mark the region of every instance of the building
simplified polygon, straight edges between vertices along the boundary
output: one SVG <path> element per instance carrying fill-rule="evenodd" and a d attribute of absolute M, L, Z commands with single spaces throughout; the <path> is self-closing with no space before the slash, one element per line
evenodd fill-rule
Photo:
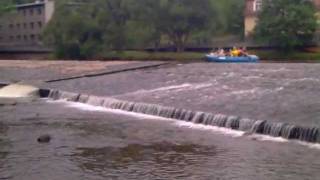
<path fill-rule="evenodd" d="M 41 36 L 42 32 L 46 24 L 49 22 L 53 15 L 55 6 L 54 5 L 54 0 L 37 0 L 33 3 L 16 5 L 16 10 L 1 17 L 0 22 L 0 48 L 4 49 L 13 47 L 19 49 L 29 49 L 35 47 L 42 47 Z"/>
<path fill-rule="evenodd" d="M 257 14 L 261 9 L 263 2 L 263 0 L 246 0 L 245 11 L 245 21 L 244 19 L 245 25 L 245 37 L 249 37 L 252 33 L 256 25 L 257 18 Z M 317 8 L 320 9 L 320 0 L 312 0 Z"/>

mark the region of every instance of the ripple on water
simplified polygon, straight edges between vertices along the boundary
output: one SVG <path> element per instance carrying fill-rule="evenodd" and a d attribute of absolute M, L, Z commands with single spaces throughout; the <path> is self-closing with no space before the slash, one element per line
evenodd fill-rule
<path fill-rule="evenodd" d="M 72 156 L 74 161 L 78 162 L 81 168 L 86 171 L 93 172 L 101 176 L 110 177 L 117 176 L 118 171 L 121 171 L 121 177 L 132 177 L 141 178 L 142 174 L 144 178 L 148 173 L 151 178 L 162 177 L 175 178 L 188 177 L 189 175 L 185 169 L 187 168 L 200 166 L 207 161 L 208 156 L 213 157 L 222 152 L 215 147 L 204 146 L 192 144 L 175 144 L 167 142 L 157 143 L 148 145 L 136 144 L 130 144 L 124 147 L 117 148 L 115 147 L 93 148 L 78 148 L 76 153 Z"/>

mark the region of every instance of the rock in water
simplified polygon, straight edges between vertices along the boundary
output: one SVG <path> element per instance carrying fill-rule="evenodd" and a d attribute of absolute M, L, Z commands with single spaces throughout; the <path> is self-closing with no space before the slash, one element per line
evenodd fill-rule
<path fill-rule="evenodd" d="M 51 136 L 49 135 L 40 135 L 42 136 L 38 137 L 37 141 L 40 143 L 49 143 L 51 139 Z"/>

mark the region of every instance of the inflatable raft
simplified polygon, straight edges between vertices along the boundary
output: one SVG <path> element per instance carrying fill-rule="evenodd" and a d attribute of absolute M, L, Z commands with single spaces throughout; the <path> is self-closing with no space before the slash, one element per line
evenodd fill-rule
<path fill-rule="evenodd" d="M 238 57 L 226 56 L 207 55 L 206 56 L 206 60 L 210 62 L 228 63 L 257 63 L 259 61 L 259 57 L 258 57 L 254 55 L 242 56 Z"/>

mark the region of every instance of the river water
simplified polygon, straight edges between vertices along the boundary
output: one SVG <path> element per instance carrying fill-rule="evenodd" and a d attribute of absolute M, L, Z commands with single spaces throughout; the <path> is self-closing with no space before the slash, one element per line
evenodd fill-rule
<path fill-rule="evenodd" d="M 320 126 L 320 64 L 226 64 L 204 63 L 192 63 L 173 66 L 165 68 L 149 69 L 104 76 L 85 78 L 48 84 L 49 87 L 70 91 L 102 96 L 112 96 L 118 99 L 129 100 L 129 101 L 151 103 L 174 107 L 206 112 L 240 116 L 246 118 L 290 123 L 298 125 Z"/>
<path fill-rule="evenodd" d="M 257 140 L 251 137 L 241 136 L 240 132 L 233 132 L 195 125 L 180 124 L 176 121 L 112 110 L 103 110 L 85 105 L 41 100 L 32 102 L 21 102 L 14 106 L 8 105 L 0 107 L 0 179 L 21 180 L 56 180 L 66 179 L 71 180 L 92 179 L 96 180 L 105 179 L 230 179 L 244 179 L 248 180 L 265 179 L 279 180 L 288 179 L 296 180 L 305 179 L 315 180 L 320 176 L 320 151 L 317 145 L 302 145 L 297 142 L 275 139 L 268 141 Z M 52 136 L 51 142 L 47 144 L 39 144 L 36 139 L 42 134 L 48 134 Z"/>
<path fill-rule="evenodd" d="M 255 135 L 243 135 L 243 132 L 229 130 L 166 119 L 113 110 L 108 110 L 75 103 L 45 100 L 30 101 L 0 103 L 0 179 L 19 180 L 57 180 L 66 179 L 70 180 L 135 179 L 195 179 L 204 180 L 218 179 L 261 180 L 266 179 L 277 180 L 290 179 L 294 180 L 307 179 L 314 180 L 320 178 L 320 145 Z M 234 115 L 248 118 L 288 123 L 296 125 L 320 127 L 320 64 L 224 64 L 192 63 L 133 71 L 94 77 L 89 77 L 45 84 L 42 86 L 99 96 L 107 96 L 129 101 L 150 103 L 218 114 Z M 51 143 L 39 144 L 36 138 L 45 134 L 52 136 Z M 46 71 L 39 70 L 40 74 Z"/>

